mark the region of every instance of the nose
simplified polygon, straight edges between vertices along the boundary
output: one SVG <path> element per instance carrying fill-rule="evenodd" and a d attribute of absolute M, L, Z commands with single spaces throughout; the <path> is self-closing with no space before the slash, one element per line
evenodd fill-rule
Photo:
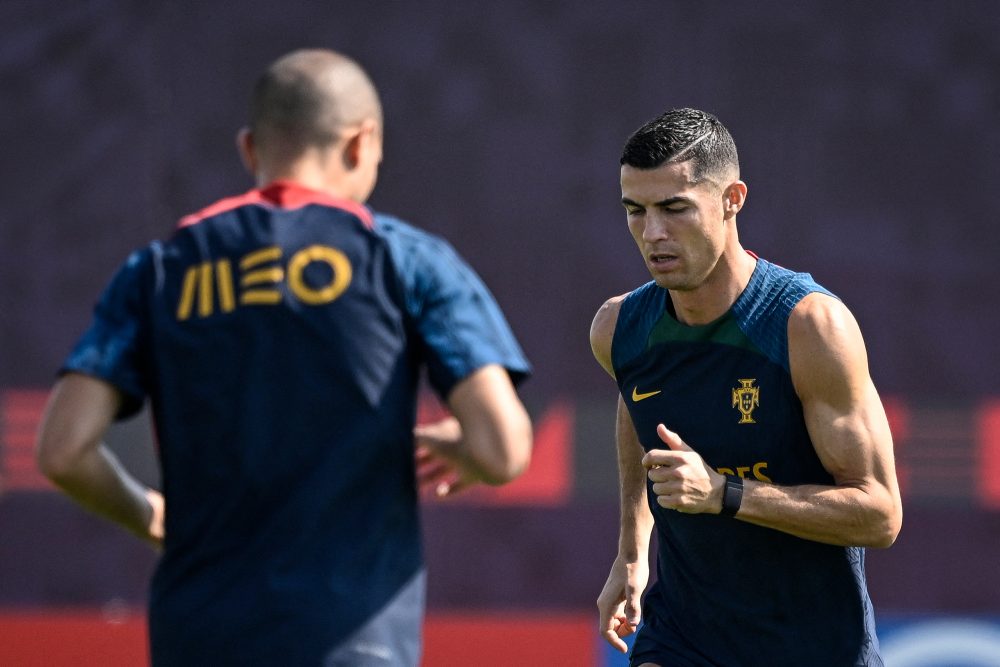
<path fill-rule="evenodd" d="M 655 212 L 647 213 L 644 227 L 642 237 L 645 242 L 652 242 L 661 241 L 669 238 L 668 224 L 664 216 Z"/>

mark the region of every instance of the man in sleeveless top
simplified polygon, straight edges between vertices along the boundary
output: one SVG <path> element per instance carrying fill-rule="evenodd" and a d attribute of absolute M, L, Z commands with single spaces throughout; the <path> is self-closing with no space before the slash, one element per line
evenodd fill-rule
<path fill-rule="evenodd" d="M 806 274 L 793 272 L 759 258 L 741 247 L 736 220 L 747 196 L 732 137 L 715 116 L 694 109 L 676 109 L 650 121 L 628 139 L 621 158 L 622 199 L 629 228 L 653 280 L 629 293 L 609 299 L 598 311 L 590 331 L 593 354 L 620 387 L 616 433 L 621 491 L 621 521 L 618 553 L 598 602 L 601 636 L 620 651 L 628 650 L 622 638 L 638 631 L 631 656 L 633 666 L 768 665 L 882 665 L 864 573 L 864 547 L 890 547 L 900 529 L 902 513 L 887 419 L 869 373 L 863 336 L 846 306 Z M 651 533 L 657 536 L 656 579 L 640 605 L 648 580 Z"/>
<path fill-rule="evenodd" d="M 531 424 L 513 386 L 530 368 L 499 308 L 482 281 L 444 240 L 366 207 L 382 156 L 382 111 L 375 88 L 359 64 L 335 52 L 305 49 L 280 58 L 263 73 L 254 90 L 249 127 L 239 134 L 240 151 L 258 187 L 185 217 L 170 238 L 137 251 L 119 270 L 96 307 L 93 322 L 64 364 L 40 431 L 38 453 L 41 469 L 76 501 L 163 548 L 149 594 L 151 655 L 154 665 L 417 666 L 425 583 L 418 512 L 418 483 L 430 483 L 442 496 L 473 482 L 504 484 L 525 470 L 531 451 Z M 164 493 L 146 488 L 124 470 L 100 440 L 112 421 L 135 413 L 147 397 L 152 405 Z M 418 379 L 423 371 L 455 417 L 414 431 Z"/>

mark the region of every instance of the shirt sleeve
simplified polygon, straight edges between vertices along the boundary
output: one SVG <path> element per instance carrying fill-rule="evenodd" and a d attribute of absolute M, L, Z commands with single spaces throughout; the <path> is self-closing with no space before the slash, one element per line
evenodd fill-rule
<path fill-rule="evenodd" d="M 419 338 L 431 385 L 440 396 L 446 398 L 455 385 L 477 369 L 490 364 L 497 364 L 507 369 L 515 385 L 530 375 L 531 367 L 494 297 L 477 274 L 445 240 L 426 234 L 417 234 L 394 239 L 393 248 L 406 292 L 407 310 Z"/>
<path fill-rule="evenodd" d="M 116 273 L 96 304 L 90 326 L 80 338 L 61 368 L 59 374 L 80 373 L 105 381 L 119 390 L 123 396 L 123 404 L 116 418 L 123 419 L 139 411 L 147 393 L 143 360 L 145 347 L 142 284 L 150 257 L 148 251 L 139 251 L 131 255 Z"/>

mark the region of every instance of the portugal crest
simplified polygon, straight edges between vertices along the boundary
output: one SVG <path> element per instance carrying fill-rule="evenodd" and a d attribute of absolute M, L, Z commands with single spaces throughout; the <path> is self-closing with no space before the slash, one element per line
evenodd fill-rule
<path fill-rule="evenodd" d="M 732 390 L 732 406 L 738 408 L 741 415 L 740 424 L 749 424 L 756 423 L 752 416 L 754 409 L 759 406 L 759 387 L 753 385 L 756 379 L 740 379 L 741 386 Z"/>

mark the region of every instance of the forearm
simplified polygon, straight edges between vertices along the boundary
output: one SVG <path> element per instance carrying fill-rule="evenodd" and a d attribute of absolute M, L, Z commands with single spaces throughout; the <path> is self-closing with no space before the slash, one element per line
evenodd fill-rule
<path fill-rule="evenodd" d="M 835 545 L 884 548 L 891 545 L 899 526 L 894 528 L 895 516 L 892 496 L 888 490 L 876 484 L 864 486 L 824 486 L 816 485 L 782 486 L 745 479 L 742 502 L 735 518 L 755 524 L 788 533 L 804 539 Z"/>
<path fill-rule="evenodd" d="M 636 435 L 627 409 L 619 399 L 618 412 L 616 422 L 616 444 L 618 456 L 620 491 L 620 518 L 619 557 L 628 562 L 643 560 L 647 557 L 650 538 L 653 526 L 653 517 L 648 504 L 646 471 L 642 464 L 643 450 Z"/>
<path fill-rule="evenodd" d="M 462 422 L 462 447 L 456 457 L 456 463 L 469 477 L 490 485 L 501 485 L 511 481 L 523 473 L 529 462 L 532 437 L 530 421 L 523 409 L 511 409 L 506 412 L 503 421 L 490 422 L 482 420 L 468 419 Z"/>
<path fill-rule="evenodd" d="M 132 476 L 121 464 L 110 449 L 102 444 L 82 452 L 72 465 L 60 470 L 45 470 L 52 481 L 75 501 L 88 510 L 120 525 L 144 540 L 156 541 L 156 537 L 150 532 L 154 516 L 154 508 L 149 495 L 158 493 L 144 485 Z"/>
<path fill-rule="evenodd" d="M 461 438 L 450 451 L 444 452 L 468 477 L 493 485 L 504 484 L 518 477 L 527 467 L 530 460 L 532 444 L 532 430 L 530 418 L 517 395 L 506 370 L 495 364 L 480 368 L 456 386 L 448 399 L 449 407 L 461 426 Z"/>
<path fill-rule="evenodd" d="M 624 561 L 631 562 L 647 558 L 653 524 L 653 518 L 646 501 L 646 496 L 644 491 L 640 502 L 634 502 L 630 499 L 622 498 L 620 522 L 619 547 L 619 555 Z"/>

